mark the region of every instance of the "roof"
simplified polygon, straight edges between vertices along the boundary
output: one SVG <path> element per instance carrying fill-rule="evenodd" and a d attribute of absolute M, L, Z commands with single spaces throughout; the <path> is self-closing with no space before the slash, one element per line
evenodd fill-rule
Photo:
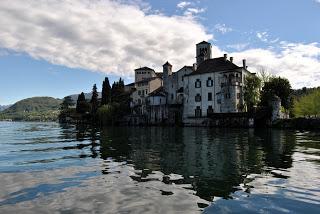
<path fill-rule="evenodd" d="M 136 82 L 136 84 L 140 83 L 149 82 L 155 79 L 158 79 L 160 77 L 149 77 L 151 78 L 147 78 L 140 81 Z"/>
<path fill-rule="evenodd" d="M 154 71 L 154 70 L 148 67 L 143 67 L 135 69 L 135 71 L 142 70 L 149 70 Z"/>
<path fill-rule="evenodd" d="M 148 96 L 161 96 L 165 97 L 166 95 L 166 93 L 163 86 L 160 87 L 149 94 Z"/>
<path fill-rule="evenodd" d="M 209 42 L 203 41 L 199 43 L 196 45 L 205 44 L 211 44 Z"/>
<path fill-rule="evenodd" d="M 136 84 L 134 82 L 126 85 L 124 86 L 134 86 Z"/>
<path fill-rule="evenodd" d="M 208 73 L 225 71 L 238 69 L 241 68 L 228 60 L 225 60 L 224 56 L 219 58 L 209 59 L 205 61 L 200 64 L 196 71 L 194 71 L 190 74 L 188 76 L 201 74 Z"/>

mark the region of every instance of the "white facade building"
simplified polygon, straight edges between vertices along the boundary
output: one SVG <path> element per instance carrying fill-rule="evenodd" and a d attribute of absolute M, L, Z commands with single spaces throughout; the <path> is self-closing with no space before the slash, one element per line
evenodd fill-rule
<path fill-rule="evenodd" d="M 246 76 L 250 75 L 254 75 L 247 70 L 246 61 L 243 59 L 243 65 L 239 66 L 233 63 L 233 58 L 228 59 L 226 54 L 222 57 L 216 58 L 212 58 L 212 47 L 210 43 L 204 41 L 196 45 L 196 63 L 192 66 L 185 66 L 176 72 L 172 72 L 172 65 L 167 61 L 163 66 L 163 73 L 156 73 L 154 70 L 147 67 L 140 68 L 135 70 L 135 91 L 131 94 L 132 102 L 132 107 L 139 105 L 141 106 L 140 114 L 147 116 L 151 123 L 172 119 L 172 113 L 175 118 L 178 113 L 183 121 L 194 118 L 206 118 L 215 113 L 231 113 L 244 112 L 243 88 Z"/>

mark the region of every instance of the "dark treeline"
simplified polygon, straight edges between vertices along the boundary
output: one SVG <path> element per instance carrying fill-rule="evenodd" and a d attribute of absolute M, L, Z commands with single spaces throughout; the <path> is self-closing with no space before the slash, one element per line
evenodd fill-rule
<path fill-rule="evenodd" d="M 102 84 L 102 88 L 101 99 L 99 97 L 96 84 L 93 85 L 91 99 L 87 100 L 84 93 L 80 93 L 77 100 L 75 108 L 72 108 L 73 104 L 71 99 L 68 97 L 64 98 L 64 102 L 61 106 L 60 119 L 61 122 L 68 122 L 87 123 L 99 125 L 104 126 L 112 125 L 116 125 L 120 123 L 124 116 L 131 112 L 129 107 L 130 103 L 130 93 L 126 92 L 124 82 L 121 78 L 110 86 L 109 79 L 106 77 Z"/>

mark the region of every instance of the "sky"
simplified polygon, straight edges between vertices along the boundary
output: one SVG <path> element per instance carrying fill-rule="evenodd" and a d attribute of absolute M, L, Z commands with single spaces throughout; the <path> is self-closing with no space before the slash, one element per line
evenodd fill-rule
<path fill-rule="evenodd" d="M 112 82 L 122 77 L 127 84 L 133 81 L 134 69 L 144 66 L 154 68 L 157 72 L 162 71 L 162 64 L 169 60 L 175 71 L 186 65 L 192 65 L 195 61 L 195 44 L 205 40 L 213 44 L 213 57 L 220 57 L 225 53 L 234 57 L 234 62 L 240 65 L 243 58 L 247 59 L 248 70 L 255 72 L 263 70 L 275 75 L 288 78 L 293 88 L 311 87 L 320 86 L 320 0 L 204 0 L 188 1 L 166 0 L 11 0 L 0 0 L 0 105 L 11 104 L 21 99 L 36 96 L 50 96 L 60 98 L 72 94 L 91 91 L 92 85 L 96 84 L 101 91 L 102 80 L 107 76 Z"/>

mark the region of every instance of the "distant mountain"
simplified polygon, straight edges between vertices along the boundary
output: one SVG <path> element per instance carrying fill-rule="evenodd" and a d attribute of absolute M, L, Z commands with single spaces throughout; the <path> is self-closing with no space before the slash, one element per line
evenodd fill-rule
<path fill-rule="evenodd" d="M 0 119 L 24 120 L 27 121 L 47 121 L 56 120 L 58 116 L 59 112 L 59 108 L 62 101 L 61 99 L 58 99 L 50 97 L 31 97 L 33 98 L 28 98 L 17 102 L 11 106 L 0 113 Z"/>
<path fill-rule="evenodd" d="M 0 112 L 10 107 L 11 106 L 13 105 L 0 105 Z"/>
<path fill-rule="evenodd" d="M 74 95 L 69 95 L 72 99 L 75 104 L 78 98 L 79 94 L 72 94 Z M 84 93 L 86 99 L 89 100 L 91 99 L 92 95 L 92 93 Z M 100 99 L 102 97 L 102 93 L 100 92 L 98 92 L 98 98 Z"/>

